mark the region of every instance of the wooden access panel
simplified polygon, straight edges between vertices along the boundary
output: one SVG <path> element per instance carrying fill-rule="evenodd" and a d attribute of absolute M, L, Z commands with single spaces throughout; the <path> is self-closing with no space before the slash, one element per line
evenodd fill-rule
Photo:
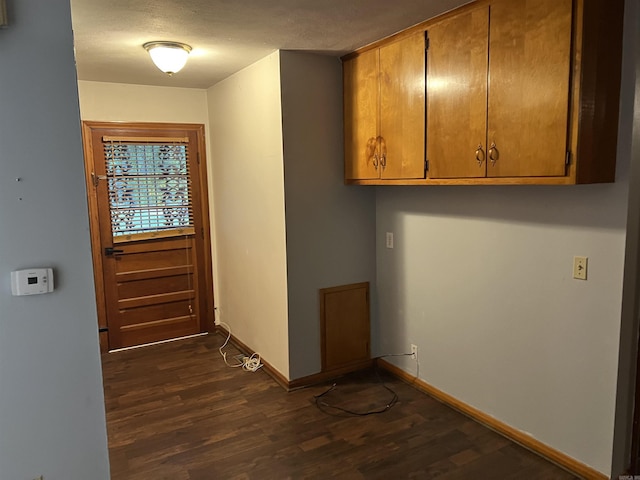
<path fill-rule="evenodd" d="M 370 329 L 369 306 L 369 283 L 366 282 L 324 289 L 320 289 L 320 302 L 322 354 L 322 370 L 327 371 L 339 369 L 360 364 L 370 359 Z"/>
<path fill-rule="evenodd" d="M 427 89 L 428 116 L 427 121 L 427 158 L 429 162 L 429 174 L 431 178 L 482 177 L 486 176 L 486 126 L 489 8 L 485 6 L 450 18 L 428 28 L 429 46 L 427 61 L 428 80 Z"/>
<path fill-rule="evenodd" d="M 487 172 L 488 177 L 549 176 L 564 176 L 568 134 L 572 16 L 572 0 L 541 0 L 517 2 L 510 0 L 496 0 L 491 3 L 491 11 L 488 108 L 488 129 L 489 157 Z"/>

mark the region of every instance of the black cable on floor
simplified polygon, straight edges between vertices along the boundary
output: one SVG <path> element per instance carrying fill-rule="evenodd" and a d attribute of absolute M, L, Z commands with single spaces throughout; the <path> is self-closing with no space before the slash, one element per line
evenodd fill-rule
<path fill-rule="evenodd" d="M 385 389 L 391 393 L 391 399 L 381 408 L 360 412 L 334 405 L 329 404 L 322 400 L 323 397 L 338 387 L 336 383 L 324 392 L 318 395 L 314 396 L 316 407 L 325 413 L 336 416 L 365 416 L 384 413 L 392 408 L 396 404 L 399 399 L 397 393 L 385 384 L 380 377 L 378 370 L 374 365 L 373 370 L 379 382 Z M 410 353 L 408 354 L 396 354 L 384 355 L 380 357 L 393 356 L 408 356 L 413 355 Z"/>

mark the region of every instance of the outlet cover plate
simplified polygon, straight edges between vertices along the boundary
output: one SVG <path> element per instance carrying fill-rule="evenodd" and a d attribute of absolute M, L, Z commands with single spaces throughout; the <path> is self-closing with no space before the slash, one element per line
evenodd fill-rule
<path fill-rule="evenodd" d="M 394 234 L 391 232 L 386 232 L 386 248 L 391 249 L 395 248 L 394 247 Z"/>
<path fill-rule="evenodd" d="M 574 256 L 573 263 L 573 279 L 587 280 L 587 275 L 588 257 L 582 256 Z"/>

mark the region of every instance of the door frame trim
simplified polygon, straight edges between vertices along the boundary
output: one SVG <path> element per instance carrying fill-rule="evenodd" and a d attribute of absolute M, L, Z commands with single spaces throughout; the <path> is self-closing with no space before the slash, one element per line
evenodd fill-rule
<path fill-rule="evenodd" d="M 208 196 L 208 186 L 204 128 L 204 124 L 174 123 L 133 122 L 116 122 L 86 121 L 82 120 L 82 131 L 85 174 L 85 185 L 87 196 L 89 215 L 91 246 L 100 344 L 101 352 L 108 352 L 108 329 L 104 279 L 104 272 L 99 225 L 97 192 L 92 176 L 94 169 L 92 134 L 93 130 L 106 128 L 119 129 L 132 129 L 165 131 L 170 130 L 184 130 L 196 133 L 198 143 L 197 148 L 199 155 L 197 162 L 198 168 L 200 207 L 203 232 L 195 232 L 196 236 L 200 235 L 203 241 L 204 284 L 206 291 L 202 292 L 206 307 L 200 320 L 201 330 L 206 333 L 215 331 L 214 315 L 213 278 L 211 230 Z"/>

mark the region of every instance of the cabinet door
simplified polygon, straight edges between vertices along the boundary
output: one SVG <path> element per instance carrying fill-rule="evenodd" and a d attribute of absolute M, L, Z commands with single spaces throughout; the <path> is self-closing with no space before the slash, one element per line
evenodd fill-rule
<path fill-rule="evenodd" d="M 487 175 L 496 177 L 539 176 L 565 176 L 565 161 L 567 148 L 572 12 L 572 0 L 494 0 L 491 5 L 488 111 L 488 140 L 490 150 L 493 143 L 496 147 L 490 152 L 487 168 Z"/>
<path fill-rule="evenodd" d="M 427 58 L 427 154 L 430 178 L 481 177 L 486 176 L 486 129 L 489 10 L 487 6 L 454 17 L 430 27 L 428 31 L 429 47 Z"/>
<path fill-rule="evenodd" d="M 425 39 L 422 32 L 380 48 L 380 126 L 382 163 L 381 178 L 392 179 L 415 178 L 424 178 L 425 142 Z"/>
<path fill-rule="evenodd" d="M 377 148 L 379 108 L 378 96 L 379 92 L 378 84 L 379 60 L 378 50 L 371 50 L 343 62 L 344 91 L 345 179 L 371 179 L 379 178 L 379 164 Z"/>

